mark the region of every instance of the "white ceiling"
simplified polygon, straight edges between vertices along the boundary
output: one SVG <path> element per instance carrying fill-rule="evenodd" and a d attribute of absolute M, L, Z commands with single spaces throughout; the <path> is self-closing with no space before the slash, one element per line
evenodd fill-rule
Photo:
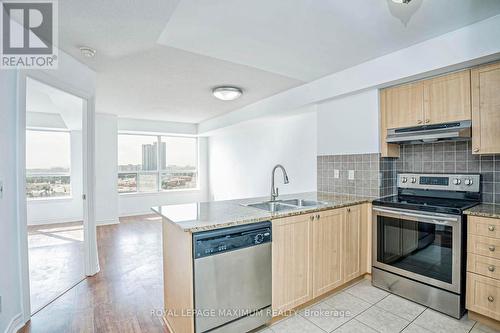
<path fill-rule="evenodd" d="M 73 130 L 82 130 L 83 99 L 45 84 L 33 79 L 28 78 L 26 88 L 26 98 L 27 124 L 31 127 L 56 128 L 63 128 Z"/>
<path fill-rule="evenodd" d="M 448 32 L 500 13 L 500 0 L 413 0 L 407 5 L 396 4 L 389 0 L 292 0 L 280 1 L 258 0 L 247 1 L 237 0 L 182 0 L 172 15 L 159 40 L 160 43 L 189 51 L 243 64 L 305 81 L 309 81 Z M 410 13 L 414 13 L 406 25 L 400 20 L 407 21 Z"/>
<path fill-rule="evenodd" d="M 236 109 L 295 86 L 459 28 L 500 13 L 500 0 L 414 0 L 408 5 L 394 5 L 391 0 L 296 0 L 276 1 L 254 0 L 250 1 L 232 0 L 106 0 L 67 0 L 59 2 L 60 44 L 63 49 L 97 70 L 97 111 L 129 117 L 196 123 Z M 246 90 L 242 99 L 230 102 L 219 101 L 210 96 L 211 87 L 224 84 L 235 84 Z M 88 45 L 98 50 L 95 59 L 83 59 L 78 50 L 79 45 Z"/>

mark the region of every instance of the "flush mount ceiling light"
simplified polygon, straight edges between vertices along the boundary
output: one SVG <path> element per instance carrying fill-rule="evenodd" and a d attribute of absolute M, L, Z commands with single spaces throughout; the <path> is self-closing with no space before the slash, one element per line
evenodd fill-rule
<path fill-rule="evenodd" d="M 402 4 L 406 4 L 410 3 L 411 0 L 391 0 L 395 3 Z"/>
<path fill-rule="evenodd" d="M 79 48 L 82 55 L 87 58 L 93 58 L 95 56 L 96 52 L 96 50 L 89 47 L 83 46 Z"/>
<path fill-rule="evenodd" d="M 224 101 L 229 101 L 234 100 L 238 98 L 243 94 L 242 89 L 241 89 L 237 87 L 227 86 L 219 86 L 221 87 L 216 87 L 212 89 L 212 94 L 217 98 Z"/>

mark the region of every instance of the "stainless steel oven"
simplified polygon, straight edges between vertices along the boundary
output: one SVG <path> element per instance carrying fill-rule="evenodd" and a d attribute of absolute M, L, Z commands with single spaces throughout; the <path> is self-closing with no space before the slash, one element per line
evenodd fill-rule
<path fill-rule="evenodd" d="M 391 272 L 443 289 L 460 294 L 461 288 L 462 236 L 462 216 L 456 215 L 429 213 L 393 208 L 384 208 L 374 207 L 373 212 L 373 266 Z"/>
<path fill-rule="evenodd" d="M 480 176 L 469 174 L 398 174 L 398 195 L 373 200 L 372 269 L 372 281 L 373 285 L 425 305 L 459 319 L 465 311 L 465 280 L 466 216 L 462 211 L 479 203 L 480 193 Z"/>

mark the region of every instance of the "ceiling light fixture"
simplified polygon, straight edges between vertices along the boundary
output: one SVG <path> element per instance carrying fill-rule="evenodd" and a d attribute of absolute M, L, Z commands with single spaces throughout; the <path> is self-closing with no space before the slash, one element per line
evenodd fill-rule
<path fill-rule="evenodd" d="M 400 4 L 406 4 L 410 3 L 411 0 L 391 0 L 395 3 Z"/>
<path fill-rule="evenodd" d="M 221 87 L 216 87 L 212 89 L 212 94 L 217 98 L 224 101 L 229 101 L 234 100 L 240 97 L 243 93 L 242 89 L 238 88 L 239 87 L 227 86 L 219 86 Z"/>
<path fill-rule="evenodd" d="M 83 46 L 79 48 L 82 55 L 87 58 L 93 58 L 95 56 L 96 52 L 96 50 L 89 47 Z"/>

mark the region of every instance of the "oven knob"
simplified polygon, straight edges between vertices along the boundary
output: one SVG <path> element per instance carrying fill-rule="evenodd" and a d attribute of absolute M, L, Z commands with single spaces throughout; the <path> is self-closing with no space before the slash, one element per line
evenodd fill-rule
<path fill-rule="evenodd" d="M 403 183 L 407 183 L 407 179 L 408 180 L 406 177 L 402 177 L 401 182 Z"/>
<path fill-rule="evenodd" d="M 461 180 L 457 178 L 453 180 L 453 184 L 456 185 L 460 185 L 461 184 Z"/>
<path fill-rule="evenodd" d="M 473 184 L 473 180 L 471 179 L 466 179 L 465 181 L 465 185 L 470 186 Z"/>
<path fill-rule="evenodd" d="M 418 180 L 414 177 L 411 178 L 411 183 L 416 183 L 417 181 Z"/>
<path fill-rule="evenodd" d="M 256 245 L 257 244 L 262 243 L 262 242 L 264 239 L 264 235 L 262 234 L 257 234 L 254 239 Z"/>

